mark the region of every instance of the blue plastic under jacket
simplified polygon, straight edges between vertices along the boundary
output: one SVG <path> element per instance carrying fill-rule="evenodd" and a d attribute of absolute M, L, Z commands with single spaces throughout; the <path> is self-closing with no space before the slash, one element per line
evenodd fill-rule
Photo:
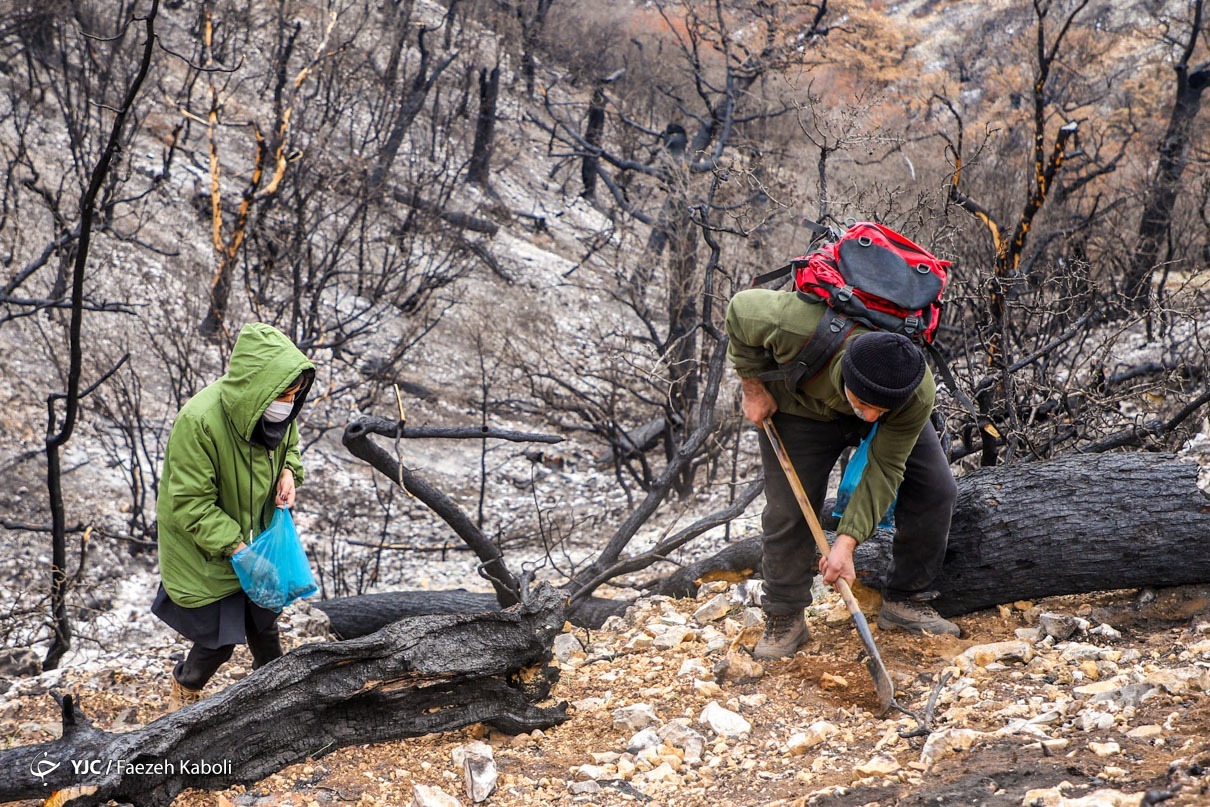
<path fill-rule="evenodd" d="M 868 456 L 869 446 L 876 433 L 878 425 L 876 422 L 873 427 L 853 453 L 844 471 L 837 494 L 833 515 L 838 518 L 842 516 L 855 490 L 868 463 Z M 877 528 L 884 529 L 892 529 L 894 525 L 894 511 L 897 500 L 897 496 L 879 523 Z"/>

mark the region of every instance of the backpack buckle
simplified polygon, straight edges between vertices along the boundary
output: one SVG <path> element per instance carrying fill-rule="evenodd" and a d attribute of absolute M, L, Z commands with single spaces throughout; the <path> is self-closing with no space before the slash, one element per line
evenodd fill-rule
<path fill-rule="evenodd" d="M 833 333 L 840 333 L 846 326 L 846 319 L 843 317 L 836 317 L 830 321 L 828 326 L 830 331 Z"/>
<path fill-rule="evenodd" d="M 904 319 L 903 331 L 905 335 L 912 335 L 918 332 L 924 322 L 919 317 L 913 316 L 909 316 Z"/>
<path fill-rule="evenodd" d="M 846 285 L 837 289 L 834 295 L 837 300 L 843 303 L 848 302 L 852 297 L 854 293 L 854 287 L 850 285 Z"/>

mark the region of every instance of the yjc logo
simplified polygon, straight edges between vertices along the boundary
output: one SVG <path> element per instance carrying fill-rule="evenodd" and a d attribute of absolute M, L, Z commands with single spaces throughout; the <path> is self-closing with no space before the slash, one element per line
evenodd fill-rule
<path fill-rule="evenodd" d="M 42 780 L 43 786 L 47 785 L 45 778 L 59 768 L 61 763 L 45 758 L 48 752 L 44 751 L 35 762 L 31 763 L 30 770 L 32 775 Z"/>

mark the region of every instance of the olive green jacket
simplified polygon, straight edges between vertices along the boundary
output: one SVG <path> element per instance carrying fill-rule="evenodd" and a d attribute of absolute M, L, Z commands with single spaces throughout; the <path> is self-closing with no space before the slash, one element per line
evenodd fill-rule
<path fill-rule="evenodd" d="M 814 333 L 826 306 L 809 302 L 790 292 L 751 288 L 736 294 L 729 303 L 726 319 L 729 358 L 742 378 L 754 377 L 792 360 Z M 868 464 L 837 528 L 837 534 L 849 534 L 860 543 L 872 535 L 880 518 L 890 506 L 903 479 L 907 459 L 932 412 L 936 395 L 936 383 L 927 366 L 924 378 L 905 404 L 883 416 L 870 446 Z M 819 421 L 830 421 L 854 413 L 844 393 L 842 355 L 853 338 L 870 330 L 858 325 L 822 371 L 793 390 L 785 380 L 765 384 L 781 412 Z"/>
<path fill-rule="evenodd" d="M 178 413 L 167 444 L 157 502 L 159 560 L 162 583 L 171 600 L 184 607 L 201 607 L 240 590 L 240 584 L 228 556 L 241 541 L 248 542 L 266 527 L 273 513 L 277 481 L 284 468 L 291 468 L 297 485 L 303 478 L 296 422 L 290 422 L 284 438 L 273 451 L 252 441 L 253 432 L 266 409 L 304 371 L 315 367 L 280 331 L 260 322 L 243 327 L 233 349 L 228 372 L 189 400 Z M 299 399 L 293 416 L 302 405 Z"/>

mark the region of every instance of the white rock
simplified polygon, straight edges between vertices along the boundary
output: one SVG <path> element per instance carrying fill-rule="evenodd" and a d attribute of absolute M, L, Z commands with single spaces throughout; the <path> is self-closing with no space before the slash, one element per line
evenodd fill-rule
<path fill-rule="evenodd" d="M 877 776 L 888 777 L 899 771 L 901 766 L 894 757 L 886 753 L 879 753 L 869 760 L 854 767 L 854 772 L 860 776 Z"/>
<path fill-rule="evenodd" d="M 701 626 L 721 618 L 729 612 L 732 606 L 730 599 L 726 594 L 717 594 L 694 611 L 693 618 Z"/>
<path fill-rule="evenodd" d="M 615 728 L 625 729 L 636 732 L 653 725 L 657 725 L 662 722 L 651 705 L 643 703 L 638 703 L 620 707 L 612 712 Z"/>
<path fill-rule="evenodd" d="M 741 622 L 742 628 L 750 628 L 758 625 L 763 627 L 765 620 L 764 612 L 759 608 L 754 607 L 744 608 Z"/>
<path fill-rule="evenodd" d="M 1088 744 L 1089 749 L 1097 756 L 1102 757 L 1114 756 L 1120 753 L 1121 749 L 1117 742 L 1094 742 Z"/>
<path fill-rule="evenodd" d="M 611 778 L 614 774 L 606 767 L 597 765 L 585 764 L 576 767 L 572 769 L 573 776 L 578 781 L 598 780 Z"/>
<path fill-rule="evenodd" d="M 1058 646 L 1061 661 L 1076 662 L 1088 660 L 1097 660 L 1105 657 L 1106 649 L 1093 645 L 1075 642 L 1069 642 Z"/>
<path fill-rule="evenodd" d="M 1076 720 L 1076 724 L 1083 732 L 1088 733 L 1096 731 L 1105 731 L 1111 729 L 1116 721 L 1112 714 L 1091 709 L 1087 709 L 1080 712 Z"/>
<path fill-rule="evenodd" d="M 1039 643 L 1046 635 L 1044 631 L 1041 627 L 1026 627 L 1014 629 L 1014 633 L 1018 639 L 1032 643 Z"/>
<path fill-rule="evenodd" d="M 652 646 L 658 650 L 669 650 L 692 638 L 696 638 L 697 633 L 684 626 L 668 626 L 653 639 Z"/>
<path fill-rule="evenodd" d="M 1095 702 L 1109 701 L 1118 708 L 1136 707 L 1157 691 L 1151 684 L 1141 683 L 1143 684 L 1129 684 L 1093 695 L 1091 700 Z"/>
<path fill-rule="evenodd" d="M 660 737 L 653 728 L 646 728 L 632 736 L 626 746 L 626 752 L 633 754 L 638 754 L 645 749 L 651 747 L 658 747 L 661 743 Z"/>
<path fill-rule="evenodd" d="M 826 721 L 816 721 L 806 731 L 794 733 L 787 741 L 785 748 L 786 752 L 792 755 L 801 755 L 811 748 L 815 747 L 840 731 L 836 726 Z"/>
<path fill-rule="evenodd" d="M 1115 679 L 1104 680 L 1081 685 L 1072 689 L 1072 693 L 1079 697 L 1088 699 L 1108 693 L 1111 693 L 1120 687 L 1124 683 L 1125 679 Z"/>
<path fill-rule="evenodd" d="M 1068 614 L 1050 613 L 1044 613 L 1039 616 L 1039 627 L 1048 635 L 1059 641 L 1065 641 L 1078 632 L 1082 626 L 1085 630 L 1089 625 L 1087 621 Z"/>
<path fill-rule="evenodd" d="M 1109 625 L 1103 623 L 1088 632 L 1092 635 L 1099 635 L 1109 640 L 1115 641 L 1122 639 L 1122 634 L 1118 631 Z"/>
<path fill-rule="evenodd" d="M 706 743 L 706 738 L 691 727 L 686 719 L 675 719 L 662 726 L 658 731 L 659 737 L 666 743 L 683 751 L 685 763 L 692 765 L 700 764 Z"/>
<path fill-rule="evenodd" d="M 600 785 L 594 780 L 573 782 L 568 785 L 568 791 L 574 795 L 595 795 L 600 793 L 602 789 Z"/>
<path fill-rule="evenodd" d="M 713 674 L 717 680 L 744 683 L 758 680 L 766 673 L 762 664 L 747 653 L 736 650 L 730 650 L 714 665 Z"/>
<path fill-rule="evenodd" d="M 753 578 L 736 585 L 732 592 L 732 599 L 737 605 L 744 606 L 759 606 L 763 598 L 763 580 Z"/>
<path fill-rule="evenodd" d="M 570 633 L 563 633 L 555 637 L 552 644 L 553 653 L 560 662 L 566 662 L 570 660 L 575 653 L 583 653 L 584 649 L 583 645 L 577 637 Z"/>
<path fill-rule="evenodd" d="M 458 752 L 461 751 L 461 765 L 464 776 L 466 794 L 475 804 L 487 800 L 497 787 L 498 775 L 491 746 L 481 742 L 475 742 L 455 750 L 456 765 Z"/>
<path fill-rule="evenodd" d="M 683 661 L 677 673 L 678 677 L 707 678 L 711 675 L 703 659 L 695 658 L 688 658 Z"/>
<path fill-rule="evenodd" d="M 739 737 L 750 733 L 752 727 L 750 723 L 740 715 L 721 706 L 715 701 L 711 701 L 703 710 L 699 717 L 699 722 L 709 727 L 718 735 L 728 737 Z"/>
<path fill-rule="evenodd" d="M 1153 724 L 1147 724 L 1132 729 L 1126 733 L 1126 736 L 1136 739 L 1150 740 L 1163 736 L 1164 731 L 1161 726 Z"/>
<path fill-rule="evenodd" d="M 414 786 L 412 807 L 461 807 L 460 802 L 454 797 L 446 793 L 439 788 L 419 784 Z"/>
<path fill-rule="evenodd" d="M 977 667 L 984 667 L 995 662 L 1028 662 L 1033 658 L 1034 654 L 1033 648 L 1028 642 L 1015 640 L 973 646 L 967 649 L 955 659 L 955 663 L 967 673 Z"/>
<path fill-rule="evenodd" d="M 681 779 L 674 769 L 667 762 L 663 762 L 656 768 L 643 774 L 643 780 L 650 782 L 658 782 L 679 783 Z"/>
<path fill-rule="evenodd" d="M 1026 792 L 1022 804 L 1032 807 L 1137 807 L 1142 803 L 1143 793 L 1128 794 L 1109 789 L 1099 789 L 1088 795 L 1079 797 L 1066 797 L 1062 792 L 1067 789 L 1076 787 L 1069 782 L 1064 781 L 1054 788 L 1036 789 Z"/>
<path fill-rule="evenodd" d="M 930 734 L 922 750 L 920 761 L 926 765 L 930 766 L 940 759 L 959 752 L 968 750 L 977 742 L 989 736 L 985 733 L 969 729 L 947 729 L 937 730 Z"/>
<path fill-rule="evenodd" d="M 1147 674 L 1147 682 L 1151 684 L 1162 688 L 1170 694 L 1184 694 L 1189 692 L 1210 691 L 1210 670 L 1194 667 L 1180 668 L 1154 671 Z"/>

